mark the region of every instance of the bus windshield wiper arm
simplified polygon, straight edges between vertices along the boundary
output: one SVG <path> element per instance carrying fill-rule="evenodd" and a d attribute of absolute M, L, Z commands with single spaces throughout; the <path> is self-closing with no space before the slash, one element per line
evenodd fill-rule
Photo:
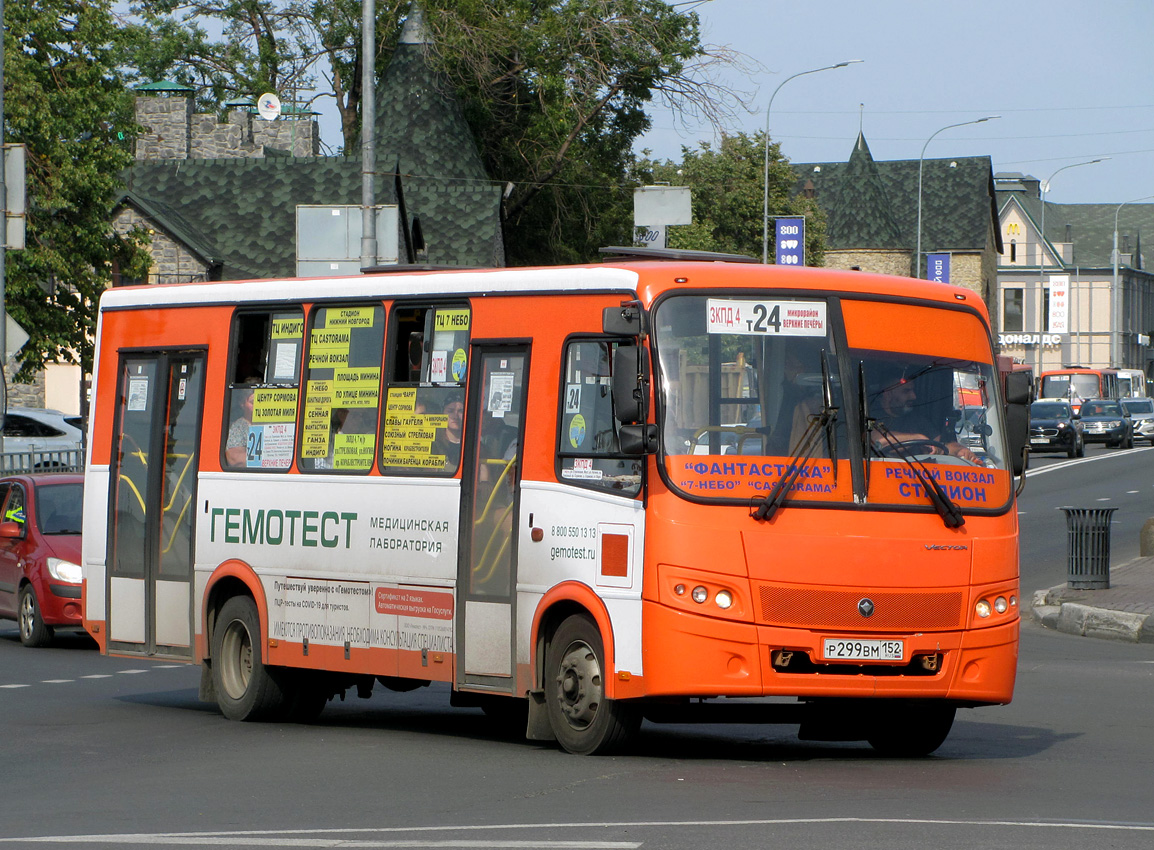
<path fill-rule="evenodd" d="M 876 431 L 883 437 L 887 446 L 895 451 L 900 459 L 913 469 L 927 496 L 942 519 L 947 528 L 959 528 L 965 524 L 965 518 L 957 504 L 952 501 L 922 461 L 908 453 L 903 443 L 879 420 L 871 419 L 867 425 L 867 432 Z M 868 466 L 870 461 L 867 453 L 866 462 Z M 872 440 L 868 446 L 872 451 Z"/>
<path fill-rule="evenodd" d="M 810 421 L 798 444 L 787 468 L 787 473 L 782 476 L 762 501 L 751 511 L 750 516 L 758 520 L 770 520 L 785 499 L 785 495 L 801 473 L 804 466 L 810 459 L 818 444 L 820 436 L 824 433 L 832 460 L 836 482 L 836 443 L 834 428 L 839 409 L 832 404 L 832 388 L 823 350 L 822 363 L 823 395 L 823 409 L 817 414 L 811 416 Z"/>

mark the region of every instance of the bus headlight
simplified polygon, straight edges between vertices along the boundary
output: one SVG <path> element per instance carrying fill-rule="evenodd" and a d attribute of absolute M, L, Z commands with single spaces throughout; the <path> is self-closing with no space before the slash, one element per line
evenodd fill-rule
<path fill-rule="evenodd" d="M 1009 606 L 1006 597 L 1000 596 L 995 599 L 994 605 L 994 609 L 997 613 L 1001 614 L 1006 612 Z"/>
<path fill-rule="evenodd" d="M 696 603 L 701 604 L 707 600 L 708 596 L 708 590 L 703 586 L 699 585 L 692 590 L 692 598 Z"/>
<path fill-rule="evenodd" d="M 717 593 L 715 597 L 715 602 L 720 609 L 727 609 L 731 607 L 733 603 L 733 598 L 730 592 L 723 590 Z"/>
<path fill-rule="evenodd" d="M 977 615 L 981 618 L 988 618 L 991 614 L 991 606 L 987 599 L 982 599 L 976 604 L 975 608 Z"/>

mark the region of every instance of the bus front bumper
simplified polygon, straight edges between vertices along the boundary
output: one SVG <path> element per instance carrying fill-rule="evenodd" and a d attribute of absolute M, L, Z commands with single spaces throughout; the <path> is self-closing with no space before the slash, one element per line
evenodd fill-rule
<path fill-rule="evenodd" d="M 1018 652 L 1018 618 L 980 629 L 911 633 L 853 633 L 759 625 L 691 615 L 647 601 L 644 619 L 644 695 L 652 697 L 765 697 L 769 696 L 934 699 L 943 699 L 971 705 L 1008 703 L 1012 699 Z M 870 652 L 893 651 L 895 642 L 900 642 L 901 660 L 828 659 L 825 654 L 835 648 Z"/>

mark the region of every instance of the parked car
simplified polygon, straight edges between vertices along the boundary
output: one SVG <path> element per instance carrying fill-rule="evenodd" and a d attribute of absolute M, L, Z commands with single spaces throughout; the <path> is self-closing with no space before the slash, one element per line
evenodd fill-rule
<path fill-rule="evenodd" d="M 1109 447 L 1117 447 L 1132 448 L 1134 438 L 1130 416 L 1123 409 L 1119 401 L 1112 399 L 1087 399 L 1082 404 L 1080 414 L 1083 425 L 1083 437 L 1085 442 L 1104 442 Z"/>
<path fill-rule="evenodd" d="M 1084 424 L 1074 412 L 1069 402 L 1063 399 L 1043 399 L 1032 403 L 1030 409 L 1029 434 L 1029 448 L 1031 452 L 1064 452 L 1071 458 L 1084 456 Z"/>
<path fill-rule="evenodd" d="M 3 435 L 3 462 L 0 472 L 16 472 L 79 469 L 82 462 L 82 422 L 80 417 L 66 415 L 57 410 L 36 408 L 9 408 L 4 418 Z"/>
<path fill-rule="evenodd" d="M 1154 399 L 1147 397 L 1133 397 L 1121 399 L 1123 410 L 1129 414 L 1131 418 L 1133 434 L 1135 439 L 1146 439 L 1154 446 Z"/>
<path fill-rule="evenodd" d="M 44 473 L 0 478 L 0 618 L 14 619 L 18 622 L 20 641 L 27 646 L 44 646 L 52 641 L 55 626 L 81 626 L 81 523 L 83 496 L 83 476 L 75 473 Z"/>

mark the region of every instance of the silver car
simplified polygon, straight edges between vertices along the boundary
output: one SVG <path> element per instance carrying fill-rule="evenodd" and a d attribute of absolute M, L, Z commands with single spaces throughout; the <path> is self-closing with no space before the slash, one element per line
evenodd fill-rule
<path fill-rule="evenodd" d="M 38 408 L 23 408 L 11 407 L 5 414 L 3 429 L 3 453 L 0 457 L 0 468 L 7 473 L 73 469 L 79 469 L 82 463 L 82 423 L 79 417 L 69 416 L 57 410 Z"/>
<path fill-rule="evenodd" d="M 1146 439 L 1154 446 L 1154 399 L 1147 397 L 1121 398 L 1121 403 L 1125 411 L 1130 414 L 1135 439 Z"/>

